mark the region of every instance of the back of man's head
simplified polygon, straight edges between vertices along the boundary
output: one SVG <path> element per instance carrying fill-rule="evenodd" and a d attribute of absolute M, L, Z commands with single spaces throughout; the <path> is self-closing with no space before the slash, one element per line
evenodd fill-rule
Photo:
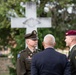
<path fill-rule="evenodd" d="M 49 46 L 54 46 L 55 44 L 55 38 L 52 34 L 48 34 L 44 37 L 44 41 L 43 39 L 44 44 L 48 45 Z"/>

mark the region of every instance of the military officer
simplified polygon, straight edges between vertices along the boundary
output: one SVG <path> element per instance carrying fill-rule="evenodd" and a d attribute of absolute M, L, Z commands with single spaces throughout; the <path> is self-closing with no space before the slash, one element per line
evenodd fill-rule
<path fill-rule="evenodd" d="M 20 52 L 19 53 L 17 57 L 17 69 L 16 67 L 17 71 L 17 75 L 31 75 L 30 71 L 31 67 L 31 60 L 33 55 L 39 51 L 39 49 L 36 49 L 38 41 L 37 33 L 34 29 L 34 31 L 31 31 L 33 32 L 25 35 L 25 36 L 27 47 L 26 49 Z"/>
<path fill-rule="evenodd" d="M 71 75 L 76 75 L 76 30 L 70 30 L 66 32 L 65 37 L 66 46 L 69 46 L 70 47 L 68 59 L 69 59 L 71 67 Z"/>

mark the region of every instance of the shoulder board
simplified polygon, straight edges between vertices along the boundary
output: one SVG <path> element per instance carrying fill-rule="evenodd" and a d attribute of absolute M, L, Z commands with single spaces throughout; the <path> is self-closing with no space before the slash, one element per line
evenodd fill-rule
<path fill-rule="evenodd" d="M 26 51 L 27 50 L 23 50 L 18 53 L 17 58 L 20 58 L 21 54 L 22 53 Z"/>
<path fill-rule="evenodd" d="M 40 50 L 42 49 L 37 49 L 38 52 L 42 51 Z"/>
<path fill-rule="evenodd" d="M 25 52 L 27 50 L 21 50 L 19 53 L 19 54 Z"/>

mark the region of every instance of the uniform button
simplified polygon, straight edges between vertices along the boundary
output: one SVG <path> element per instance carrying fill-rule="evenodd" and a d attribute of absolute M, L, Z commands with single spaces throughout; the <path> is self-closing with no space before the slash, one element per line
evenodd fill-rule
<path fill-rule="evenodd" d="M 31 56 L 33 55 L 31 54 L 30 54 Z"/>
<path fill-rule="evenodd" d="M 30 54 L 31 58 L 33 54 Z"/>

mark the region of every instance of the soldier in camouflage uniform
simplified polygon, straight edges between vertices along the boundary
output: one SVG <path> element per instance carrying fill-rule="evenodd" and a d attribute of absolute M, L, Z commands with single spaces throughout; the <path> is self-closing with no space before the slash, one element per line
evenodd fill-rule
<path fill-rule="evenodd" d="M 25 36 L 27 47 L 26 49 L 20 52 L 19 53 L 17 57 L 17 75 L 31 75 L 31 72 L 30 74 L 31 71 L 30 72 L 31 69 L 31 61 L 32 57 L 35 53 L 39 52 L 39 49 L 36 49 L 38 41 L 38 39 L 36 31 L 34 30 L 35 31 L 31 31 L 33 32 L 25 35 Z"/>

